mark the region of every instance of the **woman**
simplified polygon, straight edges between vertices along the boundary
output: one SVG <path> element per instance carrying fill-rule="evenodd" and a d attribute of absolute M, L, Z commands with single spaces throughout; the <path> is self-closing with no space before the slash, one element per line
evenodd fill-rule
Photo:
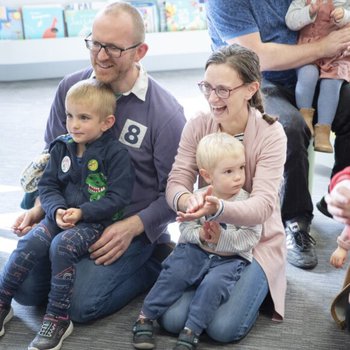
<path fill-rule="evenodd" d="M 275 320 L 283 320 L 286 285 L 285 266 L 286 256 L 285 235 L 280 213 L 279 192 L 281 185 L 286 154 L 286 138 L 282 125 L 273 118 L 264 114 L 259 88 L 261 77 L 258 57 L 254 52 L 238 45 L 230 45 L 212 53 L 206 64 L 204 79 L 198 86 L 210 105 L 210 113 L 200 113 L 185 126 L 176 158 L 168 180 L 166 195 L 168 203 L 179 214 L 179 221 L 191 220 L 206 215 L 219 222 L 237 225 L 263 225 L 262 237 L 254 251 L 254 259 L 251 265 L 246 268 L 227 302 L 220 306 L 206 331 L 209 336 L 219 342 L 237 341 L 246 335 L 255 323 L 262 303 L 270 294 L 273 304 L 272 314 Z M 216 203 L 210 195 L 210 190 L 203 194 L 192 194 L 198 174 L 195 157 L 197 144 L 202 137 L 213 132 L 225 132 L 237 137 L 243 137 L 246 160 L 246 180 L 243 188 L 251 194 L 250 198 L 244 201 L 230 203 L 225 201 Z M 163 316 L 160 322 L 166 330 L 176 333 L 182 329 L 187 316 L 188 307 L 194 294 L 194 290 L 188 290 Z M 199 178 L 199 186 L 204 185 L 203 180 Z"/>

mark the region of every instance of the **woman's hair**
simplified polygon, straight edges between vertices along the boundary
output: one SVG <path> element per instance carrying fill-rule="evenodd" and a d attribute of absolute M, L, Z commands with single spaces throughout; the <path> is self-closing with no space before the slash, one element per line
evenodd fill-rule
<path fill-rule="evenodd" d="M 74 103 L 85 103 L 89 106 L 93 106 L 100 115 L 102 119 L 110 115 L 114 115 L 116 108 L 116 97 L 113 91 L 109 85 L 100 82 L 95 79 L 87 79 L 78 82 L 71 87 L 68 91 L 66 95 L 66 102 L 69 98 L 69 100 Z"/>
<path fill-rule="evenodd" d="M 220 132 L 204 136 L 199 142 L 197 148 L 196 154 L 196 158 L 198 169 L 204 169 L 208 171 L 214 170 L 218 162 L 227 157 L 234 158 L 239 156 L 244 155 L 244 148 L 243 143 L 234 137 L 226 133 Z"/>
<path fill-rule="evenodd" d="M 248 84 L 253 82 L 257 82 L 261 83 L 261 75 L 259 59 L 257 54 L 251 50 L 237 44 L 233 44 L 231 45 L 222 47 L 211 54 L 206 63 L 205 68 L 206 69 L 213 64 L 227 64 L 236 72 L 244 84 Z M 249 105 L 256 108 L 262 113 L 265 120 L 270 124 L 274 122 L 274 118 L 264 114 L 264 110 L 261 92 L 257 90 L 250 100 Z"/>
<path fill-rule="evenodd" d="M 134 39 L 135 43 L 133 44 L 142 43 L 145 41 L 145 26 L 144 21 L 139 11 L 135 7 L 130 4 L 126 2 L 115 2 L 107 5 L 101 10 L 99 14 L 111 15 L 115 15 L 116 17 L 121 16 L 129 15 L 132 21 L 133 25 Z"/>

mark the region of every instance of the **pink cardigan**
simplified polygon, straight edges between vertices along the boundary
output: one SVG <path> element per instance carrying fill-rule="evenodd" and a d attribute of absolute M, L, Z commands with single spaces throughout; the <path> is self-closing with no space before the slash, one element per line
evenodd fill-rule
<path fill-rule="evenodd" d="M 246 180 L 244 189 L 251 194 L 248 200 L 234 202 L 225 202 L 225 210 L 218 219 L 222 222 L 240 225 L 263 225 L 262 236 L 260 241 L 253 252 L 254 257 L 262 267 L 267 277 L 275 310 L 283 319 L 285 304 L 286 282 L 285 268 L 286 264 L 286 248 L 284 227 L 281 218 L 279 193 L 283 177 L 284 164 L 286 159 L 286 137 L 282 126 L 278 121 L 270 125 L 263 119 L 260 112 L 252 107 L 250 111 L 243 141 L 245 147 L 246 163 Z M 202 137 L 208 134 L 220 131 L 220 127 L 211 117 L 210 113 L 203 112 L 187 122 L 183 131 L 177 155 L 168 179 L 166 197 L 168 203 L 175 211 L 177 194 L 185 192 L 192 192 L 198 173 L 195 156 L 197 144 Z M 199 187 L 204 186 L 203 181 L 199 180 Z"/>

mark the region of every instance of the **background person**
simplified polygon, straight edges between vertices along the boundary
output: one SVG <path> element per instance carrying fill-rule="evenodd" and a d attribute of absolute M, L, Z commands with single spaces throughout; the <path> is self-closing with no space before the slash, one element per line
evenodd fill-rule
<path fill-rule="evenodd" d="M 346 52 L 342 52 L 333 57 L 320 59 L 310 64 L 305 65 L 297 69 L 297 79 L 295 95 L 297 108 L 298 107 L 300 112 L 314 137 L 314 149 L 321 152 L 332 153 L 333 149 L 330 139 L 331 127 L 338 106 L 340 89 L 344 81 L 349 82 L 350 78 L 350 56 L 346 56 Z M 337 30 L 350 22 L 349 1 L 341 0 L 329 1 L 315 0 L 294 0 L 290 5 L 286 17 L 286 24 L 291 30 L 300 31 L 299 36 L 298 43 L 307 43 L 315 41 L 327 35 L 332 31 Z M 313 125 L 315 108 L 312 108 L 315 94 L 316 86 L 319 81 L 319 91 L 317 99 L 317 124 Z"/>
<path fill-rule="evenodd" d="M 236 43 L 251 49 L 257 53 L 260 59 L 263 75 L 262 88 L 266 112 L 272 115 L 277 115 L 286 133 L 288 141 L 287 148 L 287 158 L 284 174 L 284 184 L 282 194 L 282 216 L 287 237 L 288 261 L 295 266 L 302 268 L 313 268 L 318 264 L 315 246 L 315 241 L 309 233 L 311 221 L 313 217 L 313 205 L 308 186 L 308 175 L 309 167 L 307 151 L 310 139 L 310 131 L 295 104 L 295 91 L 296 75 L 294 69 L 324 57 L 332 57 L 348 48 L 350 44 L 350 28 L 344 28 L 333 32 L 316 42 L 305 44 L 297 45 L 297 32 L 292 31 L 285 25 L 285 17 L 291 1 L 287 0 L 278 1 L 268 0 L 261 1 L 225 0 L 220 1 L 208 0 L 206 4 L 207 8 L 208 29 L 212 42 L 213 49 L 229 44 Z M 332 172 L 334 174 L 350 164 L 350 110 L 347 105 L 350 98 L 350 84 L 344 84 L 340 92 L 340 98 L 336 115 L 332 125 L 332 129 L 336 135 L 334 146 L 335 162 Z"/>

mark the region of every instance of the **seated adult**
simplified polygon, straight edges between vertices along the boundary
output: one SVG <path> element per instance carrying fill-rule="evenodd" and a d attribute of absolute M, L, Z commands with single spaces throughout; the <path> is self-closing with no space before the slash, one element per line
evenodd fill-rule
<path fill-rule="evenodd" d="M 309 234 L 313 213 L 313 205 L 308 186 L 308 175 L 309 167 L 307 150 L 310 142 L 310 131 L 306 124 L 295 103 L 295 90 L 296 76 L 294 68 L 307 64 L 324 57 L 332 57 L 348 48 L 350 44 L 350 28 L 346 28 L 335 31 L 318 41 L 300 45 L 296 45 L 298 33 L 290 30 L 285 23 L 285 16 L 291 1 L 287 0 L 277 1 L 272 0 L 256 1 L 225 0 L 221 1 L 207 0 L 208 27 L 214 49 L 223 45 L 237 43 L 255 51 L 259 56 L 263 73 L 262 92 L 263 92 L 266 112 L 278 116 L 285 130 L 288 139 L 287 150 L 287 160 L 285 166 L 284 176 L 285 180 L 282 193 L 282 216 L 287 237 L 288 261 L 295 266 L 306 269 L 315 267 L 318 261 L 315 246 L 315 239 Z M 347 105 L 350 98 L 350 84 L 346 83 L 342 86 L 337 112 L 331 128 L 337 134 L 334 145 L 335 161 L 332 174 L 350 165 L 350 110 Z"/>
<path fill-rule="evenodd" d="M 286 288 L 286 277 L 285 273 L 286 257 L 285 234 L 280 212 L 279 190 L 281 186 L 286 155 L 286 138 L 282 125 L 274 118 L 264 113 L 260 92 L 261 73 L 258 56 L 254 52 L 239 45 L 224 46 L 211 55 L 207 61 L 203 81 L 198 84 L 210 107 L 210 112 L 201 112 L 186 124 L 180 142 L 178 152 L 169 177 L 166 192 L 167 201 L 179 215 L 178 221 L 191 220 L 206 216 L 207 220 L 241 227 L 262 224 L 263 228 L 261 238 L 254 249 L 252 262 L 243 270 L 240 278 L 230 290 L 230 296 L 216 311 L 206 330 L 207 334 L 216 341 L 225 343 L 239 340 L 247 334 L 254 324 L 258 316 L 260 307 L 268 295 L 272 301 L 271 315 L 278 320 L 283 319 Z M 246 178 L 243 188 L 251 195 L 248 199 L 236 202 L 214 200 L 207 191 L 192 193 L 199 173 L 196 163 L 196 150 L 199 140 L 206 135 L 214 132 L 224 132 L 241 139 L 244 145 L 246 162 L 245 169 Z M 188 289 L 179 300 L 169 308 L 160 320 L 163 327 L 173 333 L 178 333 L 184 328 L 190 304 L 195 293 L 195 289 Z M 199 178 L 199 188 L 204 185 L 203 178 Z M 217 249 L 226 243 L 219 240 Z"/>
<path fill-rule="evenodd" d="M 47 145 L 59 135 L 67 132 L 65 123 L 66 117 L 64 102 L 67 90 L 76 82 L 93 76 L 103 83 L 110 84 L 118 100 L 118 106 L 116 114 L 115 135 L 127 148 L 134 164 L 136 179 L 130 205 L 126 207 L 123 218 L 107 227 L 100 238 L 89 249 L 90 255 L 82 259 L 76 266 L 76 280 L 73 293 L 70 316 L 73 321 L 84 322 L 112 313 L 123 307 L 132 299 L 150 288 L 158 276 L 160 269 L 160 261 L 154 257 L 156 249 L 160 255 L 167 252 L 159 251 L 156 247 L 171 241 L 166 225 L 175 219 L 174 213 L 167 204 L 165 198 L 166 181 L 174 159 L 185 120 L 183 109 L 173 97 L 145 72 L 139 62 L 147 53 L 148 47 L 145 41 L 145 27 L 141 16 L 136 8 L 127 3 L 120 2 L 109 4 L 99 12 L 94 20 L 91 35 L 85 39 L 87 49 L 90 51 L 91 67 L 67 76 L 60 82 L 52 105 L 45 132 L 45 141 Z M 19 303 L 27 305 L 37 305 L 46 301 L 50 285 L 50 259 L 47 255 L 44 260 L 39 262 L 15 296 Z M 44 215 L 38 200 L 35 207 L 19 218 L 14 225 L 14 231 L 19 235 L 25 234 L 31 226 Z"/>

